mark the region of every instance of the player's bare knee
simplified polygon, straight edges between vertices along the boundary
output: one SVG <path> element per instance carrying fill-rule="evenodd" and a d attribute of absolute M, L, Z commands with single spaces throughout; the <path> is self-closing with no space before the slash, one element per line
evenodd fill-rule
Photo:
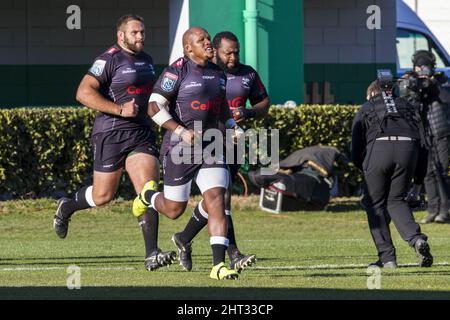
<path fill-rule="evenodd" d="M 170 204 L 170 205 L 166 207 L 166 212 L 165 210 L 166 216 L 167 216 L 171 219 L 174 220 L 180 217 L 184 212 L 187 204 L 181 203 L 177 204 Z"/>
<path fill-rule="evenodd" d="M 97 207 L 108 203 L 113 199 L 114 195 L 114 193 L 108 192 L 100 192 L 98 193 L 94 192 L 93 195 L 93 199 Z"/>
<path fill-rule="evenodd" d="M 204 193 L 204 203 L 203 203 L 207 210 L 211 208 L 215 208 L 218 206 L 223 206 L 224 202 L 224 197 L 225 189 L 221 188 L 213 188 L 215 189 L 211 189 Z"/>

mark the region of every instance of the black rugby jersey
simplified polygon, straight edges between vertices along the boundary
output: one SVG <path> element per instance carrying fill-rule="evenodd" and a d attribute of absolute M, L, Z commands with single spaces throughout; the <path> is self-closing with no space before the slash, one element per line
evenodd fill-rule
<path fill-rule="evenodd" d="M 209 128 L 218 128 L 219 123 L 224 122 L 232 117 L 231 113 L 227 105 L 225 97 L 226 83 L 226 77 L 223 71 L 217 66 L 209 61 L 206 66 L 201 66 L 187 58 L 180 58 L 170 66 L 165 69 L 155 84 L 153 92 L 162 95 L 170 102 L 169 107 L 169 112 L 175 120 L 187 128 L 194 129 L 194 121 L 200 122 L 202 127 L 203 132 Z M 170 132 L 166 132 L 163 143 L 163 148 L 168 145 L 170 138 Z"/>
<path fill-rule="evenodd" d="M 138 128 L 144 126 L 152 126 L 152 122 L 148 116 L 147 111 L 148 101 L 154 84 L 155 76 L 153 61 L 150 55 L 143 52 L 136 54 L 132 54 L 122 50 L 120 46 L 114 45 L 98 57 L 87 73 L 97 79 L 100 83 L 100 93 L 107 99 L 114 102 L 119 105 L 129 101 L 134 98 L 137 105 L 139 105 L 139 111 L 135 118 L 127 118 L 110 114 L 98 112 L 94 123 L 93 134 L 114 130 L 128 130 Z"/>
<path fill-rule="evenodd" d="M 236 71 L 226 73 L 227 78 L 226 95 L 229 107 L 232 109 L 243 107 L 245 107 L 248 99 L 252 105 L 254 105 L 266 98 L 268 95 L 266 90 L 257 72 L 250 66 L 242 64 L 239 64 Z"/>

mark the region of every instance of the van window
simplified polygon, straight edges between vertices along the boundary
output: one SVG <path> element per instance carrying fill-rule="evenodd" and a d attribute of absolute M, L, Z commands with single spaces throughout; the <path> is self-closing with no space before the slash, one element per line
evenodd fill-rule
<path fill-rule="evenodd" d="M 433 47 L 432 50 L 432 52 L 436 58 L 436 67 L 439 68 L 443 68 L 448 67 L 448 64 L 445 64 L 439 53 L 437 51 L 435 47 Z"/>
<path fill-rule="evenodd" d="M 423 34 L 403 29 L 397 29 L 397 51 L 400 68 L 405 69 L 410 69 L 413 67 L 412 63 L 411 58 L 415 51 L 420 50 L 429 50 L 428 42 L 426 37 Z"/>
<path fill-rule="evenodd" d="M 449 66 L 448 62 L 443 59 L 441 53 L 433 42 L 422 33 L 410 30 L 398 28 L 397 31 L 396 43 L 399 65 L 401 69 L 409 69 L 413 68 L 411 58 L 415 51 L 420 50 L 430 50 L 435 55 L 437 68 L 443 68 Z"/>

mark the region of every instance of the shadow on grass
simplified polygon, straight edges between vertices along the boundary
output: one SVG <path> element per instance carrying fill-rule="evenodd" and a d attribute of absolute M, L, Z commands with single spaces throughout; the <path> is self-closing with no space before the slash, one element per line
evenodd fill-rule
<path fill-rule="evenodd" d="M 364 210 L 359 204 L 358 202 L 345 202 L 343 203 L 331 203 L 327 206 L 326 211 L 326 212 L 335 213 L 345 212 L 354 211 Z"/>
<path fill-rule="evenodd" d="M 56 266 L 61 265 L 68 265 L 68 260 L 72 263 L 78 263 L 82 265 L 93 265 L 101 263 L 116 264 L 120 264 L 137 263 L 143 261 L 143 257 L 134 256 L 126 255 L 122 256 L 119 255 L 115 256 L 88 256 L 46 257 L 22 258 L 4 258 L 0 259 L 0 266 L 20 266 L 24 267 L 37 266 L 47 266 L 52 265 Z"/>
<path fill-rule="evenodd" d="M 72 256 L 46 257 L 42 257 L 20 258 L 0 258 L 0 261 L 17 261 L 15 260 L 25 261 L 29 260 L 30 261 L 53 260 L 61 260 L 61 259 L 65 260 L 70 259 L 74 260 L 91 259 L 112 259 L 133 258 L 140 258 L 140 256 L 124 255 L 118 255 L 114 256 Z"/>
<path fill-rule="evenodd" d="M 83 287 L 78 290 L 70 290 L 64 287 L 1 287 L 0 292 L 0 299 L 36 299 L 40 300 L 53 299 L 115 299 L 134 300 L 138 299 L 159 300 L 241 300 L 301 300 L 305 299 L 320 300 L 336 299 L 341 300 L 355 300 L 380 299 L 385 300 L 396 299 L 400 300 L 417 299 L 423 300 L 432 299 L 446 300 L 450 299 L 450 292 L 440 291 L 417 291 L 395 290 L 362 290 L 324 289 L 302 288 L 227 288 L 193 287 Z"/>

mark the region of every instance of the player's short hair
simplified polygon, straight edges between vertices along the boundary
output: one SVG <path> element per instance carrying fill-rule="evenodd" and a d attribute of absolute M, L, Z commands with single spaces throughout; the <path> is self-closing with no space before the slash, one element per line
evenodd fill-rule
<path fill-rule="evenodd" d="M 381 90 L 382 91 L 378 80 L 375 80 L 368 86 L 367 91 L 367 96 L 370 97 L 373 95 L 381 94 Z"/>
<path fill-rule="evenodd" d="M 220 32 L 215 35 L 213 39 L 213 47 L 216 49 L 220 47 L 222 39 L 224 39 L 232 41 L 239 43 L 237 36 L 231 32 L 227 31 L 223 31 L 225 32 Z"/>
<path fill-rule="evenodd" d="M 134 14 L 127 14 L 122 16 L 117 20 L 116 27 L 118 32 L 124 24 L 125 25 L 128 21 L 139 21 L 142 23 L 144 23 L 144 18 L 138 15 Z"/>

